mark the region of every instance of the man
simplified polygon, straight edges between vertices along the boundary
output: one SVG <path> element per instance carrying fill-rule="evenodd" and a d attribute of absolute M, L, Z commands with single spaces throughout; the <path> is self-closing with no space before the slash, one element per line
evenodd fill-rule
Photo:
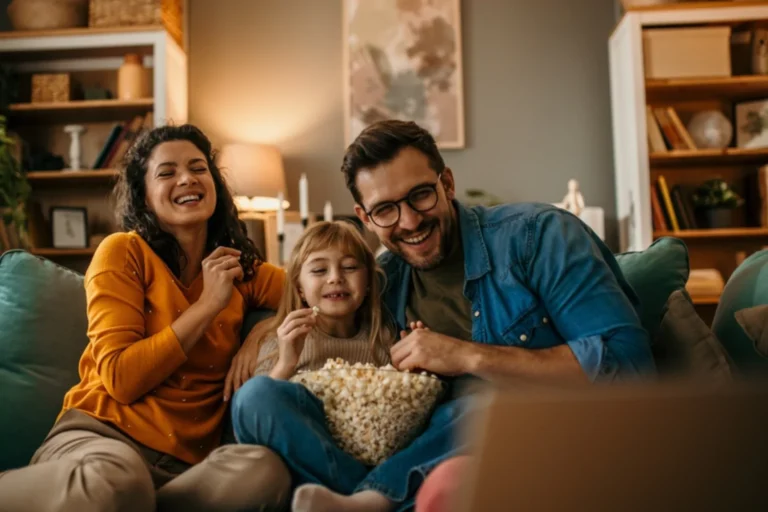
<path fill-rule="evenodd" d="M 341 168 L 356 203 L 356 214 L 388 250 L 380 259 L 388 281 L 384 299 L 402 335 L 391 351 L 392 363 L 400 369 L 420 369 L 450 377 L 473 376 L 486 380 L 521 379 L 593 382 L 635 377 L 655 371 L 648 340 L 632 304 L 636 299 L 609 250 L 578 218 L 563 210 L 545 205 L 525 204 L 469 208 L 456 201 L 453 172 L 446 167 L 431 135 L 414 123 L 389 120 L 369 126 L 348 148 Z M 293 504 L 303 510 L 387 511 L 409 507 L 422 480 L 438 464 L 460 453 L 454 442 L 455 427 L 467 409 L 470 396 L 452 397 L 437 407 L 425 431 L 407 447 L 372 470 L 351 496 L 344 496 L 318 485 L 299 486 Z"/>

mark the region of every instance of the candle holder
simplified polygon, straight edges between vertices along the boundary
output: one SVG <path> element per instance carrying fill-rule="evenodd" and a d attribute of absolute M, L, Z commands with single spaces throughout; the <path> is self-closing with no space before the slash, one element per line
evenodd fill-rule
<path fill-rule="evenodd" d="M 283 266 L 285 262 L 284 259 L 284 244 L 285 236 L 282 232 L 277 235 L 278 245 L 278 265 Z"/>

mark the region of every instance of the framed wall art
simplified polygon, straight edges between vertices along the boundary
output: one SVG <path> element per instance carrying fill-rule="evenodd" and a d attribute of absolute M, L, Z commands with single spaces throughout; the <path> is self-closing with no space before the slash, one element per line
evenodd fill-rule
<path fill-rule="evenodd" d="M 345 143 L 349 144 L 367 126 L 377 121 L 392 118 L 413 121 L 431 132 L 441 148 L 464 148 L 465 142 L 463 96 L 463 75 L 460 0 L 343 0 L 343 51 L 345 126 Z"/>

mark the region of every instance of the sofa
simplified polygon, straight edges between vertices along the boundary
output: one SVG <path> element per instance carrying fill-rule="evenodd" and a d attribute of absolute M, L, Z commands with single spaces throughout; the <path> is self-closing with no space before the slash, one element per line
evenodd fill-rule
<path fill-rule="evenodd" d="M 64 394 L 78 379 L 78 360 L 88 341 L 83 276 L 45 259 L 15 249 L 0 256 L 0 471 L 25 465 L 48 432 L 59 412 Z M 688 253 L 684 242 L 674 238 L 661 238 L 644 251 L 617 255 L 620 267 L 640 299 L 640 314 L 642 322 L 654 341 L 654 354 L 661 374 L 673 374 L 684 372 L 701 373 L 724 379 L 731 377 L 731 361 L 708 327 L 697 317 L 684 290 L 689 271 Z M 244 323 L 242 336 L 265 312 L 250 312 Z"/>

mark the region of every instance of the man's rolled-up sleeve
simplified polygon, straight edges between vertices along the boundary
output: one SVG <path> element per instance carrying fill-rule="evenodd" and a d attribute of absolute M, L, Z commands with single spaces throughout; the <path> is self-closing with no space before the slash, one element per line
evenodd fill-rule
<path fill-rule="evenodd" d="M 590 381 L 598 381 L 638 377 L 656 373 L 648 336 L 630 299 L 619 283 L 616 273 L 620 271 L 609 251 L 601 251 L 600 242 L 591 236 L 587 228 L 578 218 L 563 210 L 548 210 L 538 214 L 531 226 L 527 270 L 533 288 L 543 302 L 556 329 L 566 341 Z"/>

